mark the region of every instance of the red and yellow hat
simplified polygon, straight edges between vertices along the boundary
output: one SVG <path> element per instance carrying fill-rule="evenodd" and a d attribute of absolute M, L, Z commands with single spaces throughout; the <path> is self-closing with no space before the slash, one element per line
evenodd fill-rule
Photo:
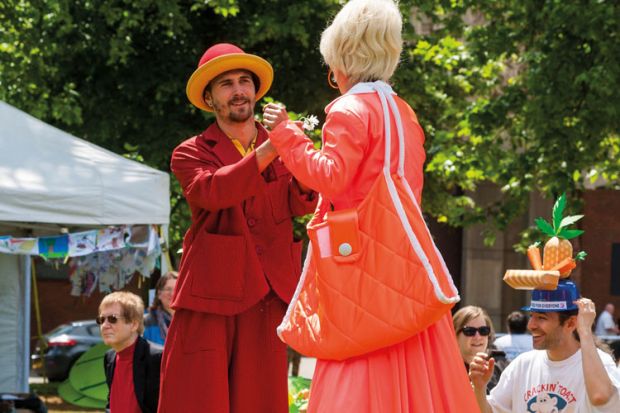
<path fill-rule="evenodd" d="M 203 93 L 205 88 L 211 80 L 223 73 L 231 70 L 244 69 L 252 72 L 258 77 L 260 85 L 256 93 L 257 100 L 263 97 L 269 89 L 273 80 L 273 68 L 267 61 L 255 55 L 245 53 L 242 49 L 234 45 L 226 43 L 219 43 L 207 49 L 198 63 L 198 67 L 193 73 L 188 81 L 186 88 L 186 93 L 188 98 L 191 103 L 200 109 L 210 112 L 214 109 L 204 101 Z"/>

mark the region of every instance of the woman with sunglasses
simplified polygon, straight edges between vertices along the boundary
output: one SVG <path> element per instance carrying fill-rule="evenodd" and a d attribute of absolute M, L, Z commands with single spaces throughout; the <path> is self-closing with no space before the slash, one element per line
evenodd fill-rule
<path fill-rule="evenodd" d="M 495 366 L 493 375 L 487 387 L 487 394 L 497 384 L 503 370 L 509 363 L 505 356 L 505 352 L 491 348 L 492 344 L 495 339 L 495 334 L 492 322 L 488 314 L 483 308 L 475 306 L 466 306 L 457 311 L 453 316 L 453 322 L 455 331 L 457 335 L 457 340 L 464 363 L 467 370 L 469 373 L 469 366 L 477 352 L 486 352 L 495 359 Z"/>
<path fill-rule="evenodd" d="M 389 82 L 399 62 L 402 49 L 402 15 L 393 0 L 352 0 L 345 4 L 321 37 L 320 51 L 330 70 L 329 79 L 342 95 L 326 106 L 326 120 L 322 130 L 323 147 L 318 151 L 296 123 L 289 120 L 286 110 L 279 105 L 267 104 L 264 110 L 264 122 L 271 130 L 270 139 L 285 165 L 298 180 L 321 194 L 322 199 L 328 200 L 335 211 L 357 208 L 367 197 L 384 172 L 387 157 L 386 142 L 390 144 L 390 173 L 404 173 L 398 178 L 406 180 L 417 203 L 421 202 L 424 159 L 424 133 L 412 108 L 392 90 Z M 477 411 L 477 406 L 465 371 L 453 369 L 461 360 L 448 312 L 437 321 L 417 334 L 405 338 L 400 342 L 357 356 L 343 359 L 318 359 L 314 373 L 308 409 L 308 413 L 354 412 L 359 413 L 420 413 L 432 412 L 455 413 Z M 388 305 L 377 296 L 374 305 Z M 390 128 L 386 127 L 388 111 L 391 115 Z M 360 285 L 351 283 L 351 290 L 359 290 Z M 405 159 L 404 165 L 399 165 L 399 159 Z M 363 309 L 372 313 L 372 307 Z M 358 322 L 352 316 L 351 323 Z M 314 321 L 305 319 L 299 323 Z"/>

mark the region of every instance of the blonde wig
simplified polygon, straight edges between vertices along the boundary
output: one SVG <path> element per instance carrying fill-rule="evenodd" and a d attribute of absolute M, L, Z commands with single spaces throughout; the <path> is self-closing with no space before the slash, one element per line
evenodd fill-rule
<path fill-rule="evenodd" d="M 322 34 L 320 45 L 320 51 L 327 65 L 332 69 L 340 71 L 349 78 L 351 85 L 361 82 L 381 80 L 387 82 L 393 74 L 398 64 L 402 48 L 402 18 L 397 5 L 393 0 L 350 0 L 340 11 L 329 26 Z"/>

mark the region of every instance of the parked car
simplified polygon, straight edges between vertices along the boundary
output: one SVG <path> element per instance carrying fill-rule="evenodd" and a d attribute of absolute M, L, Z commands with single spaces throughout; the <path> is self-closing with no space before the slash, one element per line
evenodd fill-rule
<path fill-rule="evenodd" d="M 71 368 L 77 359 L 87 350 L 98 343 L 102 342 L 99 327 L 94 320 L 83 320 L 61 325 L 43 336 L 43 339 L 38 342 L 31 356 L 32 368 L 35 373 L 40 376 L 47 375 L 48 379 L 52 381 L 60 381 L 65 380 L 68 376 Z M 41 359 L 40 350 L 43 347 L 43 359 Z"/>

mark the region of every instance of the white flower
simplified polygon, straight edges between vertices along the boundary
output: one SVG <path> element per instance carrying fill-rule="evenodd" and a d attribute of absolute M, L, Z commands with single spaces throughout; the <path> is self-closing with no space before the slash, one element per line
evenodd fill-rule
<path fill-rule="evenodd" d="M 443 166 L 444 169 L 449 172 L 454 172 L 456 168 L 451 160 L 450 161 L 449 159 L 444 161 Z"/>
<path fill-rule="evenodd" d="M 310 131 L 314 130 L 314 129 L 319 123 L 319 122 L 318 118 L 314 115 L 309 115 L 308 117 L 304 117 L 300 119 L 303 120 L 303 129 Z"/>

